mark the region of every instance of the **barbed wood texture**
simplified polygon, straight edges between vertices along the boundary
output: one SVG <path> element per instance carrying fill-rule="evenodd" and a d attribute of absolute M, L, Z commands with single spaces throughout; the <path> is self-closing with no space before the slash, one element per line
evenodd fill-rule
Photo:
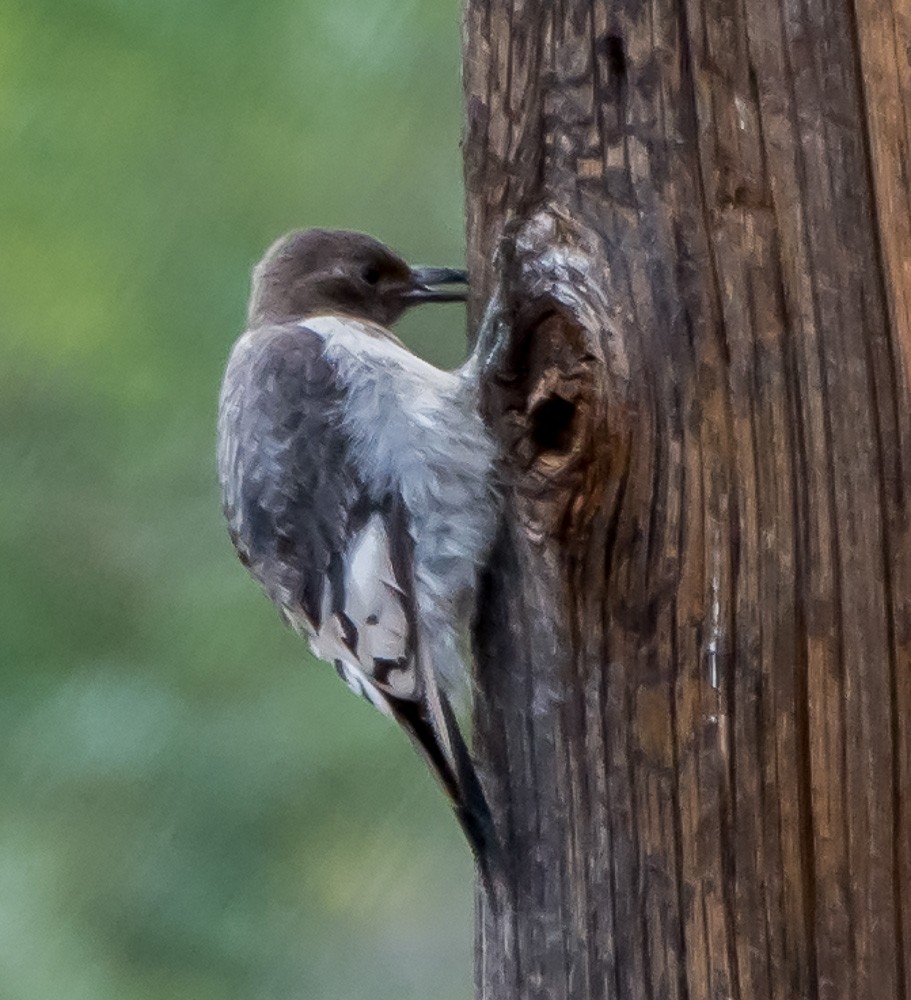
<path fill-rule="evenodd" d="M 466 0 L 464 65 L 469 255 L 476 325 L 494 296 L 498 341 L 485 384 L 485 409 L 503 449 L 507 510 L 477 623 L 478 678 L 477 745 L 505 852 L 499 903 L 479 906 L 477 995 L 496 1000 L 911 1000 L 911 429 L 908 406 L 911 359 L 911 12 L 908 0 Z"/>

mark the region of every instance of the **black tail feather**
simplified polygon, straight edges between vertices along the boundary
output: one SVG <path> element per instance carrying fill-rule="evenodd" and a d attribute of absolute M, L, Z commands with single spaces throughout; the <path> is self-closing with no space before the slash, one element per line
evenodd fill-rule
<path fill-rule="evenodd" d="M 432 664 L 426 639 L 423 635 L 415 598 L 414 549 L 406 507 L 399 496 L 390 496 L 388 517 L 390 526 L 391 556 L 395 573 L 405 596 L 405 604 L 420 680 L 420 700 L 416 701 L 386 697 L 394 716 L 407 732 L 446 794 L 475 857 L 480 875 L 490 898 L 494 899 L 492 876 L 499 850 L 493 819 L 475 768 L 449 702 L 440 686 Z"/>
<path fill-rule="evenodd" d="M 455 814 L 475 857 L 482 879 L 489 891 L 492 886 L 492 870 L 496 863 L 498 845 L 492 816 L 469 751 L 462 737 L 451 708 L 444 695 L 440 692 L 440 700 L 448 731 L 446 735 L 452 748 L 454 760 L 450 762 L 440 743 L 440 739 L 422 703 L 403 700 L 390 701 L 393 714 L 409 735 L 415 746 L 425 759 L 449 799 Z"/>

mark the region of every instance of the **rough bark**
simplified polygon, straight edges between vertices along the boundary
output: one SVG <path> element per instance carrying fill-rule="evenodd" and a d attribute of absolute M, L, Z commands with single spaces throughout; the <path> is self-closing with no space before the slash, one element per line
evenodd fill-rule
<path fill-rule="evenodd" d="M 507 855 L 498 906 L 479 905 L 478 995 L 491 1000 L 796 1000 L 911 1000 L 911 431 L 908 421 L 911 317 L 911 3 L 899 0 L 465 0 L 466 167 L 474 320 L 493 294 L 498 348 L 487 373 L 485 406 L 504 448 L 507 512 L 478 624 L 478 748 Z"/>

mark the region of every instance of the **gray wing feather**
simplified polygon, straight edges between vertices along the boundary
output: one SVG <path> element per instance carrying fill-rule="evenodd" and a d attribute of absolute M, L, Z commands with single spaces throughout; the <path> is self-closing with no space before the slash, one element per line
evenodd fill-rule
<path fill-rule="evenodd" d="M 318 657 L 349 664 L 344 679 L 361 694 L 366 679 L 398 698 L 417 697 L 417 676 L 412 654 L 412 627 L 401 569 L 393 565 L 390 513 L 397 498 L 373 496 L 355 466 L 341 416 L 345 395 L 319 335 L 297 325 L 247 332 L 231 354 L 224 381 L 219 414 L 219 476 L 229 532 L 241 558 L 294 627 L 307 634 Z"/>
<path fill-rule="evenodd" d="M 300 609 L 311 624 L 318 626 L 333 562 L 344 550 L 352 514 L 363 491 L 350 462 L 347 441 L 335 416 L 343 395 L 322 352 L 320 338 L 295 328 L 276 327 L 249 332 L 235 346 L 226 371 L 219 410 L 219 476 L 224 510 L 230 534 L 240 556 L 274 602 L 286 609 Z"/>

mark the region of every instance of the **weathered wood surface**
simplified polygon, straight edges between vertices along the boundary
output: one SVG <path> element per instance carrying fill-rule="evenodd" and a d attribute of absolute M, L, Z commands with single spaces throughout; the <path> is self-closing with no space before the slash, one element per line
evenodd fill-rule
<path fill-rule="evenodd" d="M 908 409 L 911 336 L 911 0 L 465 0 L 466 174 L 475 320 L 499 282 L 506 339 L 488 383 L 485 403 L 506 451 L 509 514 L 490 575 L 479 627 L 478 747 L 511 863 L 499 909 L 480 909 L 478 992 L 490 1000 L 810 1000 L 911 1000 L 911 428 Z"/>

